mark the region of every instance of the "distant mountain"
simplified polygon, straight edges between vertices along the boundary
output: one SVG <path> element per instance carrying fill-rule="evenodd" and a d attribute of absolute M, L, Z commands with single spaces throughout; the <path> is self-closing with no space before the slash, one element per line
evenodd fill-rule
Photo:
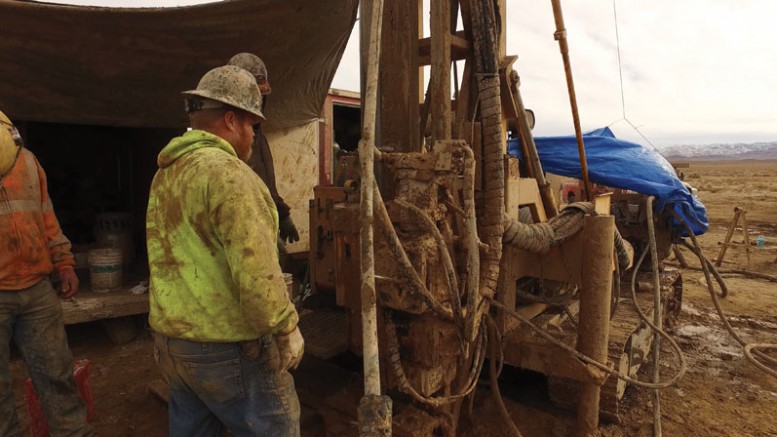
<path fill-rule="evenodd" d="M 660 149 L 661 153 L 669 160 L 700 160 L 704 161 L 721 160 L 756 160 L 777 159 L 777 141 L 773 142 L 741 143 L 697 145 L 678 145 L 668 146 Z"/>

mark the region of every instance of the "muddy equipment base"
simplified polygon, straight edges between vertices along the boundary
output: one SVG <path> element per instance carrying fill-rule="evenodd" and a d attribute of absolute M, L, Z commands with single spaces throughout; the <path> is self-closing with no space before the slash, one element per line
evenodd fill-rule
<path fill-rule="evenodd" d="M 562 408 L 576 410 L 580 383 L 596 381 L 596 374 L 571 354 L 541 338 L 528 328 L 520 327 L 518 323 L 513 321 L 504 338 L 506 364 L 542 373 L 548 377 L 549 397 L 554 404 Z M 622 374 L 635 378 L 643 363 L 647 362 L 651 349 L 653 334 L 650 328 L 639 318 L 629 288 L 631 284 L 622 284 L 621 297 L 610 322 L 608 357 L 608 364 Z M 600 403 L 600 419 L 612 422 L 620 422 L 621 402 L 628 384 L 622 380 L 610 375 L 602 385 Z M 682 295 L 682 281 L 679 271 L 666 269 L 661 275 L 662 302 L 665 306 L 664 317 L 667 324 L 679 314 Z M 577 335 L 573 324 L 568 320 L 561 325 L 562 330 L 553 335 L 574 349 Z M 652 292 L 643 290 L 637 293 L 638 304 L 648 318 L 652 318 Z M 531 321 L 546 329 L 554 314 L 541 314 Z M 649 273 L 640 273 L 637 281 L 642 284 L 646 284 Z"/>

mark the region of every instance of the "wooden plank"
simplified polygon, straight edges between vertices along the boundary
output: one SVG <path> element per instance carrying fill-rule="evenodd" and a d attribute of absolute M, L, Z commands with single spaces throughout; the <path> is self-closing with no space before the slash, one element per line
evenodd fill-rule
<path fill-rule="evenodd" d="M 595 212 L 599 215 L 610 215 L 611 211 L 611 203 L 612 193 L 603 193 L 605 194 L 598 195 L 594 198 L 594 202 Z"/>
<path fill-rule="evenodd" d="M 570 353 L 540 338 L 528 329 L 517 329 L 509 332 L 504 336 L 505 349 L 504 358 L 505 362 L 511 365 L 525 369 L 536 371 L 551 376 L 562 377 L 581 382 L 603 385 L 607 375 L 598 369 L 585 364 Z"/>
<path fill-rule="evenodd" d="M 149 311 L 148 293 L 137 295 L 128 292 L 129 287 L 125 287 L 121 290 L 107 293 L 96 293 L 84 288 L 73 298 L 61 301 L 64 323 L 73 324 L 146 313 Z"/>
<path fill-rule="evenodd" d="M 468 57 L 465 62 L 464 68 L 462 76 L 462 81 L 456 102 L 455 113 L 455 117 L 454 134 L 455 138 L 466 140 L 472 147 L 472 143 L 465 128 L 465 123 L 471 119 L 470 116 L 472 104 L 472 62 L 471 57 Z"/>
<path fill-rule="evenodd" d="M 450 56 L 452 61 L 465 60 L 470 52 L 471 46 L 470 42 L 467 40 L 464 31 L 458 31 L 454 34 L 451 34 L 449 43 L 448 44 Z M 420 66 L 431 65 L 432 61 L 432 38 L 428 37 L 418 40 L 418 65 Z"/>
<path fill-rule="evenodd" d="M 752 243 L 746 244 L 747 243 L 733 242 L 726 243 L 724 242 L 720 242 L 716 243 L 720 246 L 731 247 L 749 248 L 751 250 L 767 250 L 765 251 L 773 250 L 777 250 L 777 246 L 765 246 L 761 247 L 757 246 L 753 246 Z"/>
<path fill-rule="evenodd" d="M 538 254 L 517 248 L 516 259 L 517 278 L 528 276 L 532 277 L 580 284 L 582 272 L 582 257 L 585 253 L 583 245 L 583 231 L 576 234 L 561 244 L 553 247 L 546 254 Z"/>
<path fill-rule="evenodd" d="M 532 178 L 521 178 L 517 180 L 518 186 L 518 198 L 517 202 L 519 206 L 527 206 L 530 208 L 534 221 L 538 223 L 547 221 L 547 217 L 536 180 Z"/>
<path fill-rule="evenodd" d="M 749 229 L 746 217 L 746 211 L 742 210 L 741 215 L 742 224 L 743 240 L 746 254 L 746 258 L 747 262 L 746 268 L 750 271 L 751 265 L 750 243 L 749 236 Z"/>
<path fill-rule="evenodd" d="M 735 207 L 734 212 L 734 217 L 728 230 L 725 238 L 723 243 L 729 243 L 732 237 L 739 219 L 740 215 L 740 209 Z M 716 266 L 720 267 L 727 248 L 728 247 L 724 244 L 719 253 L 715 263 Z"/>
<path fill-rule="evenodd" d="M 499 15 L 500 21 L 499 29 L 501 29 L 501 33 L 497 36 L 499 44 L 499 57 L 503 59 L 506 55 L 506 50 L 507 12 L 507 0 L 498 0 Z"/>
<path fill-rule="evenodd" d="M 419 152 L 421 143 L 419 129 L 419 110 L 417 93 L 419 81 L 418 56 L 419 19 L 416 9 L 417 0 L 395 0 L 384 3 L 380 72 L 380 141 L 380 147 L 397 152 Z"/>
<path fill-rule="evenodd" d="M 505 156 L 505 190 L 504 201 L 506 214 L 511 218 L 517 220 L 518 218 L 518 211 L 520 204 L 519 171 L 519 163 L 517 158 L 513 157 Z"/>
<path fill-rule="evenodd" d="M 430 85 L 432 142 L 451 139 L 451 42 L 452 38 L 450 26 L 451 9 L 449 0 L 431 0 L 431 72 Z"/>
<path fill-rule="evenodd" d="M 321 111 L 321 117 L 319 120 L 319 175 L 318 184 L 325 186 L 333 185 L 334 180 L 333 145 L 334 141 L 333 128 L 332 124 L 334 120 L 333 113 L 332 95 L 327 95 Z"/>

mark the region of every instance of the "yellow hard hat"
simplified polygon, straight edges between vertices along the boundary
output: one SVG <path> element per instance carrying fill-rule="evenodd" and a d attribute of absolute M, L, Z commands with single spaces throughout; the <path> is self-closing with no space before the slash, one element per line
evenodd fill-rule
<path fill-rule="evenodd" d="M 10 171 L 14 165 L 20 149 L 23 147 L 23 143 L 22 138 L 18 131 L 9 118 L 0 110 L 0 178 Z"/>

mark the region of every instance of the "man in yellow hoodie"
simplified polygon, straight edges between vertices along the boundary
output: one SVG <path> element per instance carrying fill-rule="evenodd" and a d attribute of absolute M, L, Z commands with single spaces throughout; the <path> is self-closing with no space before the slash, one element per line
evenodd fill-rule
<path fill-rule="evenodd" d="M 244 69 L 233 65 L 214 68 L 203 76 L 195 90 L 184 92 L 192 130 L 170 141 L 158 156 L 159 169 L 152 183 L 147 214 L 147 240 L 150 274 L 150 323 L 155 332 L 155 356 L 163 374 L 170 386 L 169 429 L 171 436 L 218 436 L 225 426 L 235 435 L 278 436 L 299 436 L 299 403 L 289 369 L 296 367 L 302 357 L 304 342 L 297 327 L 298 315 L 287 294 L 277 255 L 278 215 L 267 187 L 245 162 L 250 157 L 255 125 L 265 119 L 261 111 L 261 96 L 254 77 Z"/>
<path fill-rule="evenodd" d="M 48 194 L 46 175 L 33 153 L 24 148 L 21 136 L 4 113 L 0 111 L 0 436 L 17 435 L 19 431 L 9 369 L 10 341 L 14 341 L 21 353 L 40 398 L 51 435 L 81 436 L 91 434 L 86 421 L 86 408 L 78 394 L 72 368 L 73 358 L 68 346 L 60 302 L 49 278 L 50 274 L 56 270 L 61 281 L 59 291 L 62 297 L 71 298 L 78 290 L 79 282 L 74 270 L 74 262 L 70 243 L 61 230 Z"/>

